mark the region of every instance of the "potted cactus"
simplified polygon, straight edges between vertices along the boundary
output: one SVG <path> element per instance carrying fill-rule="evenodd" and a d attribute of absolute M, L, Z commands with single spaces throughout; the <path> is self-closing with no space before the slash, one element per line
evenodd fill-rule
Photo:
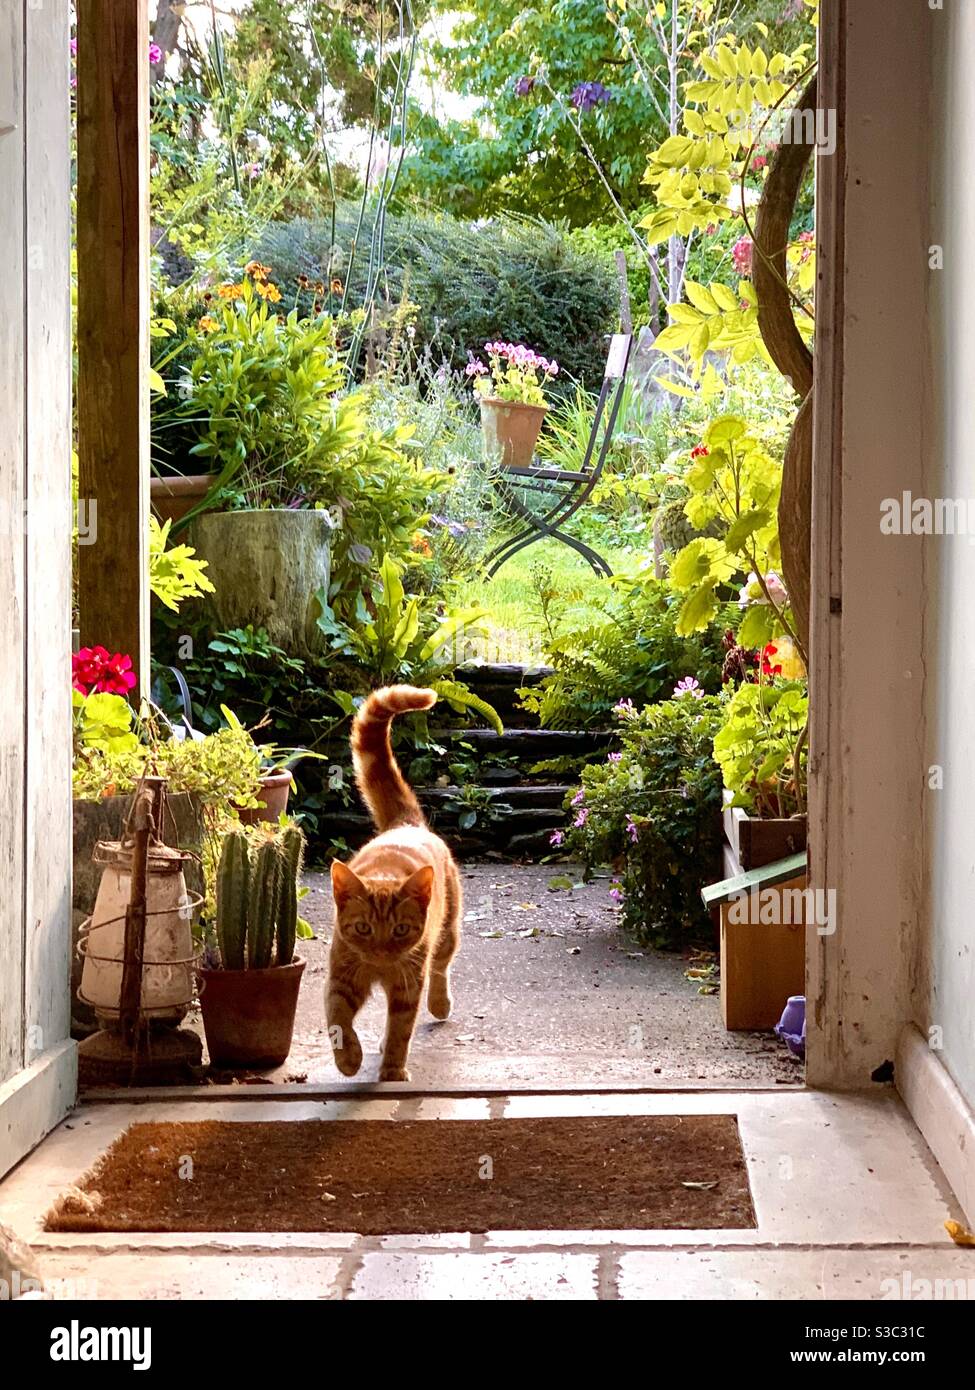
<path fill-rule="evenodd" d="M 212 1066 L 269 1068 L 282 1064 L 290 1052 L 299 988 L 305 962 L 294 956 L 298 922 L 298 885 L 304 850 L 304 836 L 296 825 L 268 834 L 253 846 L 244 830 L 233 830 L 224 835 L 216 880 L 216 934 L 221 967 L 200 969 L 200 995 L 205 1033 Z"/>

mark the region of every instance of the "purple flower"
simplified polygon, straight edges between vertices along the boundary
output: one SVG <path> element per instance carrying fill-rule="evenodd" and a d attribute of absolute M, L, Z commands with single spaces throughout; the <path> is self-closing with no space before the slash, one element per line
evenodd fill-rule
<path fill-rule="evenodd" d="M 161 47 L 154 42 L 150 42 L 149 49 L 149 60 L 150 64 L 155 65 L 159 64 L 162 60 L 163 54 Z"/>
<path fill-rule="evenodd" d="M 609 893 L 612 900 L 618 905 L 622 903 L 624 895 L 622 887 L 618 882 L 614 882 L 610 888 Z"/>
<path fill-rule="evenodd" d="M 673 690 L 673 698 L 678 698 L 689 695 L 696 699 L 702 699 L 704 694 L 702 687 L 695 677 L 686 677 L 679 681 Z"/>
<path fill-rule="evenodd" d="M 550 837 L 550 844 L 554 847 L 558 847 L 562 845 L 565 839 L 564 832 L 560 830 L 555 830 Z"/>
<path fill-rule="evenodd" d="M 253 161 L 245 163 L 242 167 L 242 172 L 246 174 L 248 178 L 253 179 L 259 176 L 262 171 L 262 165 L 258 162 Z"/>
<path fill-rule="evenodd" d="M 601 83 L 597 81 L 586 81 L 578 84 L 573 90 L 570 97 L 571 104 L 582 112 L 588 112 L 598 104 L 608 103 L 611 99 L 611 92 Z"/>
<path fill-rule="evenodd" d="M 572 799 L 570 804 L 573 806 L 579 806 L 584 802 L 585 794 L 584 788 L 580 788 Z"/>
<path fill-rule="evenodd" d="M 583 828 L 586 824 L 589 814 L 588 808 L 582 807 L 579 811 L 573 824 L 575 828 Z"/>
<path fill-rule="evenodd" d="M 636 713 L 632 699 L 628 698 L 619 701 L 614 707 L 614 711 L 620 719 L 625 719 L 635 717 Z"/>
<path fill-rule="evenodd" d="M 639 829 L 631 815 L 626 815 L 626 831 L 632 843 L 637 843 L 639 836 Z"/>
<path fill-rule="evenodd" d="M 527 75 L 522 75 L 515 81 L 514 88 L 515 94 L 521 97 L 529 95 L 532 91 L 536 81 L 535 77 Z"/>
<path fill-rule="evenodd" d="M 69 46 L 71 58 L 77 58 L 78 44 L 77 38 L 71 38 Z"/>
<path fill-rule="evenodd" d="M 621 761 L 623 756 L 622 752 L 611 752 L 608 756 L 607 761 L 611 763 L 617 763 Z"/>

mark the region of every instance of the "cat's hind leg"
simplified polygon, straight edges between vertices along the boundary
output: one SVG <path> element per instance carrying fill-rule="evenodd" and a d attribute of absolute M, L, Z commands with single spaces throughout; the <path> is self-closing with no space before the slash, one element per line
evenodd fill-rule
<path fill-rule="evenodd" d="M 445 909 L 440 934 L 431 957 L 427 1000 L 430 1013 L 438 1020 L 444 1020 L 449 1017 L 452 1006 L 449 975 L 450 965 L 460 946 L 462 913 L 462 890 L 460 877 L 455 866 L 451 864 L 446 878 L 445 889 Z"/>

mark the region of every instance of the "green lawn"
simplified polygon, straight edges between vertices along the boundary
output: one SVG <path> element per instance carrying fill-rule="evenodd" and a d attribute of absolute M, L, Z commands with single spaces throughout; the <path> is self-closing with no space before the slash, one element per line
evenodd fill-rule
<path fill-rule="evenodd" d="M 603 583 L 580 556 L 563 544 L 551 539 L 537 543 L 518 553 L 489 581 L 478 579 L 457 583 L 451 591 L 451 602 L 459 606 L 480 605 L 490 609 L 482 624 L 489 634 L 481 643 L 483 660 L 531 664 L 544 661 L 546 635 L 540 594 L 543 587 L 555 596 L 553 606 L 561 628 L 582 627 L 593 615 L 592 599 Z M 606 548 L 602 552 L 616 574 L 633 574 L 640 565 L 640 557 L 629 551 Z"/>

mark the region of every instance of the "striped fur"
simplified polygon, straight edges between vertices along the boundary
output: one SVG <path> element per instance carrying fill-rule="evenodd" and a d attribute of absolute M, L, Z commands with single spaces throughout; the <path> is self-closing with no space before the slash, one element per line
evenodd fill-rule
<path fill-rule="evenodd" d="M 430 708 L 437 700 L 433 692 L 400 685 L 373 692 L 363 704 L 353 725 L 352 746 L 357 783 L 379 833 L 346 864 L 334 861 L 331 869 L 336 913 L 326 994 L 327 1023 L 337 1066 L 344 1075 L 355 1075 L 362 1063 L 362 1051 L 353 1020 L 376 984 L 387 995 L 388 1017 L 379 1080 L 409 1080 L 408 1055 L 423 991 L 433 1017 L 445 1020 L 451 1009 L 449 969 L 460 943 L 462 904 L 460 877 L 448 847 L 427 827 L 421 808 L 392 755 L 389 723 L 398 712 Z"/>
<path fill-rule="evenodd" d="M 390 732 L 391 721 L 399 713 L 429 709 L 437 702 L 435 692 L 404 685 L 396 685 L 371 692 L 357 713 L 352 729 L 352 753 L 357 785 L 379 833 L 399 825 L 425 826 L 425 817 L 413 792 L 406 782 L 392 751 Z"/>

